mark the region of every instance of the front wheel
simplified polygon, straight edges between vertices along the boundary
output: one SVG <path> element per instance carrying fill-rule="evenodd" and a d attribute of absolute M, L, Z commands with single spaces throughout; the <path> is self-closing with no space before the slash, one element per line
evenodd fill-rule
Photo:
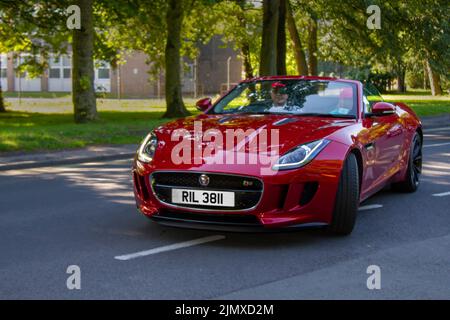
<path fill-rule="evenodd" d="M 357 212 L 359 204 L 359 172 L 356 156 L 351 152 L 345 161 L 341 174 L 338 189 L 336 196 L 335 205 L 332 221 L 328 228 L 331 233 L 338 235 L 349 235 L 353 230 L 356 220 Z"/>
<path fill-rule="evenodd" d="M 422 140 L 419 134 L 416 132 L 412 140 L 407 170 L 405 180 L 397 183 L 393 183 L 393 188 L 398 191 L 403 192 L 407 192 L 411 193 L 416 191 L 420 184 L 420 176 L 422 169 Z"/>

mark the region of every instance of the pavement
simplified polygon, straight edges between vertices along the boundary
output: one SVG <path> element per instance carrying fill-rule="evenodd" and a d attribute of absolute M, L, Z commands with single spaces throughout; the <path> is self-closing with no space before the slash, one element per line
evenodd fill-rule
<path fill-rule="evenodd" d="M 57 166 L 0 171 L 0 299 L 283 299 L 450 299 L 450 131 L 448 127 L 426 130 L 424 142 L 424 168 L 419 191 L 413 194 L 402 194 L 386 189 L 364 202 L 359 213 L 355 230 L 350 237 L 332 237 L 317 229 L 312 229 L 274 233 L 238 233 L 180 229 L 160 226 L 138 214 L 134 203 L 130 170 L 131 159 L 99 161 Z M 371 276 L 368 272 L 370 266 L 377 266 L 380 271 L 380 289 L 368 290 L 367 283 Z M 80 289 L 69 290 L 67 284 L 73 280 L 69 266 L 78 266 L 80 271 Z"/>
<path fill-rule="evenodd" d="M 16 169 L 21 169 L 42 167 L 58 165 L 63 165 L 89 162 L 94 161 L 113 160 L 131 158 L 135 153 L 138 146 L 133 144 L 128 145 L 106 146 L 93 146 L 81 149 L 67 150 L 51 152 L 42 152 L 32 153 L 16 152 L 0 155 L 0 171 Z"/>

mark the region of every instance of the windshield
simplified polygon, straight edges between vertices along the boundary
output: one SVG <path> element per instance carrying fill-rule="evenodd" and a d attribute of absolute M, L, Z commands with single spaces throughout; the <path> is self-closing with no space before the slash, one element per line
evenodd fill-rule
<path fill-rule="evenodd" d="M 384 101 L 380 93 L 376 87 L 373 84 L 367 83 L 364 86 L 363 92 L 364 112 L 369 114 L 372 110 L 373 105 L 378 102 L 382 102 Z"/>
<path fill-rule="evenodd" d="M 290 114 L 302 116 L 323 116 L 349 118 L 356 118 L 357 110 L 357 103 L 356 85 L 351 83 L 336 81 L 308 80 L 276 80 L 272 81 L 258 81 L 242 83 L 240 84 L 213 107 L 212 113 L 219 114 Z"/>

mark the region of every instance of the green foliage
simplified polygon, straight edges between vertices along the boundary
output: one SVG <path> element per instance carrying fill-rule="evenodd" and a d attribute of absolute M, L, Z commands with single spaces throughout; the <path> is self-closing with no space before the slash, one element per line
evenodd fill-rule
<path fill-rule="evenodd" d="M 32 77 L 41 74 L 44 69 L 48 67 L 47 61 L 50 52 L 63 53 L 67 51 L 67 44 L 68 32 L 65 22 L 65 9 L 68 5 L 68 1 L 52 0 L 45 1 L 27 0 L 17 1 L 1 0 L 0 5 L 0 52 L 25 52 L 32 55 L 26 57 L 18 67 L 17 72 L 27 72 Z M 35 58 L 40 55 L 41 59 Z"/>
<path fill-rule="evenodd" d="M 245 45 L 248 45 L 250 52 L 250 58 L 253 69 L 258 71 L 259 67 L 259 57 L 261 46 L 262 24 L 262 10 L 254 6 L 254 4 L 244 0 L 239 1 L 222 1 L 213 6 L 209 12 L 214 21 L 211 25 L 213 26 L 213 32 L 223 37 L 224 42 L 231 43 L 236 51 L 240 52 Z"/>

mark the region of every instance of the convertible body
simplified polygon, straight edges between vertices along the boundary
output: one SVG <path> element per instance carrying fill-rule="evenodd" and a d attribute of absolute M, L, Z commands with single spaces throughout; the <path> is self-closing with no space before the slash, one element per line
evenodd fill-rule
<path fill-rule="evenodd" d="M 391 183 L 405 191 L 414 191 L 418 188 L 421 165 L 422 130 L 420 121 L 411 109 L 402 103 L 389 104 L 377 99 L 358 81 L 316 77 L 264 77 L 244 81 L 213 104 L 205 99 L 197 103 L 203 114 L 174 121 L 155 129 L 143 142 L 135 158 L 132 171 L 136 203 L 139 210 L 146 216 L 164 224 L 212 229 L 228 227 L 269 229 L 296 226 L 327 226 L 337 233 L 348 234 L 352 231 L 359 203 Z M 275 94 L 289 94 L 285 112 L 270 112 L 269 90 Z M 210 145 L 220 139 L 225 140 L 212 153 Z M 333 111 L 343 109 L 345 98 L 349 109 L 341 113 Z M 234 143 L 226 142 L 226 137 L 235 137 Z M 281 87 L 290 89 L 280 93 L 276 90 Z M 258 161 L 247 161 L 253 155 Z"/>

